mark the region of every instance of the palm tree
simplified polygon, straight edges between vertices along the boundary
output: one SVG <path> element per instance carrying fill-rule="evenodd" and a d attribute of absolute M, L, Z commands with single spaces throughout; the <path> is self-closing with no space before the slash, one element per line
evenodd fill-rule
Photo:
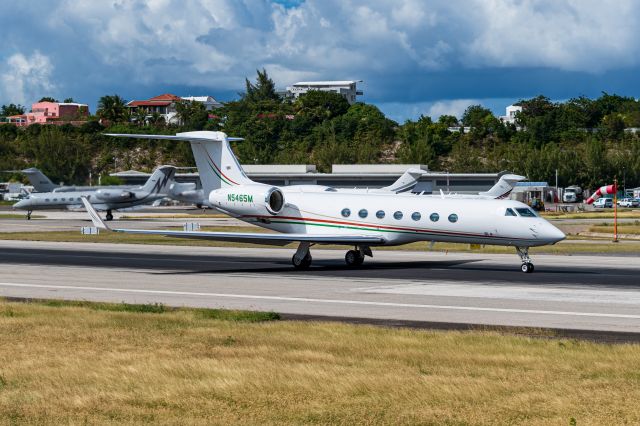
<path fill-rule="evenodd" d="M 147 112 L 142 107 L 138 107 L 134 116 L 137 125 L 142 126 L 144 126 L 146 123 Z"/>
<path fill-rule="evenodd" d="M 127 112 L 126 101 L 118 95 L 107 95 L 102 97 L 99 99 L 98 106 L 97 115 L 103 119 L 116 123 L 125 121 L 128 115 Z"/>

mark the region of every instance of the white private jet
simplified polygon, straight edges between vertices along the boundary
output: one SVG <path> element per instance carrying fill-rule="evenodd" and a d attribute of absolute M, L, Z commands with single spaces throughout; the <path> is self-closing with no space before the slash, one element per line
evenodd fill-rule
<path fill-rule="evenodd" d="M 296 269 L 307 269 L 312 263 L 310 247 L 316 244 L 332 244 L 354 246 L 346 253 L 345 260 L 348 266 L 362 265 L 365 256 L 372 256 L 371 247 L 400 245 L 418 241 L 444 242 L 514 246 L 521 259 L 523 272 L 532 272 L 534 267 L 528 254 L 528 247 L 554 244 L 566 238 L 564 233 L 542 218 L 526 205 L 517 201 L 494 199 L 439 198 L 405 194 L 325 191 L 305 191 L 304 187 L 292 186 L 279 187 L 254 182 L 245 175 L 228 142 L 236 140 L 221 132 L 196 131 L 167 135 L 129 135 L 113 134 L 109 136 L 182 141 L 190 142 L 204 189 L 212 206 L 231 216 L 252 224 L 278 232 L 278 234 L 128 229 L 109 229 L 87 199 L 82 200 L 96 227 L 117 232 L 160 235 L 172 237 L 241 242 L 269 245 L 285 245 L 293 242 L 300 243 L 291 261 Z"/>

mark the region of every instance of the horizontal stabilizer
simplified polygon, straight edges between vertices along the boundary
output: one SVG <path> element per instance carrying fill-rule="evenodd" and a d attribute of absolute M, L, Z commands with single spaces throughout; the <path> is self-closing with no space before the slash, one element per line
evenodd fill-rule
<path fill-rule="evenodd" d="M 226 137 L 222 132 L 206 132 L 217 134 L 213 136 L 196 135 L 192 136 L 162 135 L 144 134 L 120 134 L 106 133 L 103 135 L 107 136 L 124 138 L 145 139 L 173 140 L 178 141 L 221 141 L 225 139 L 228 141 L 241 141 L 245 138 L 235 137 Z"/>

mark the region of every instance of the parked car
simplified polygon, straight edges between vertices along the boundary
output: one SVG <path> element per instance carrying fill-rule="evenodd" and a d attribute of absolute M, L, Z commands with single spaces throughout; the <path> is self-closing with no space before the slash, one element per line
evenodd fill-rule
<path fill-rule="evenodd" d="M 621 207 L 639 207 L 640 203 L 637 199 L 629 198 L 623 198 L 619 200 L 618 201 L 618 205 Z"/>
<path fill-rule="evenodd" d="M 609 198 L 599 198 L 593 203 L 593 207 L 596 208 L 613 208 L 613 200 Z"/>

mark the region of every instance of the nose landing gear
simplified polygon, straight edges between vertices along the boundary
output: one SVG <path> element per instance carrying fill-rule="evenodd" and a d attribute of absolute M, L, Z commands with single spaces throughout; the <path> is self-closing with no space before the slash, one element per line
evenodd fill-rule
<path fill-rule="evenodd" d="M 525 273 L 532 273 L 534 270 L 534 266 L 528 254 L 528 247 L 516 247 L 516 250 L 522 262 L 521 267 L 521 271 Z"/>
<path fill-rule="evenodd" d="M 106 216 L 106 220 L 109 221 L 113 220 L 113 215 L 111 210 L 107 210 Z"/>
<path fill-rule="evenodd" d="M 31 220 L 32 211 L 30 210 L 28 210 L 27 213 L 26 219 L 29 220 Z"/>

